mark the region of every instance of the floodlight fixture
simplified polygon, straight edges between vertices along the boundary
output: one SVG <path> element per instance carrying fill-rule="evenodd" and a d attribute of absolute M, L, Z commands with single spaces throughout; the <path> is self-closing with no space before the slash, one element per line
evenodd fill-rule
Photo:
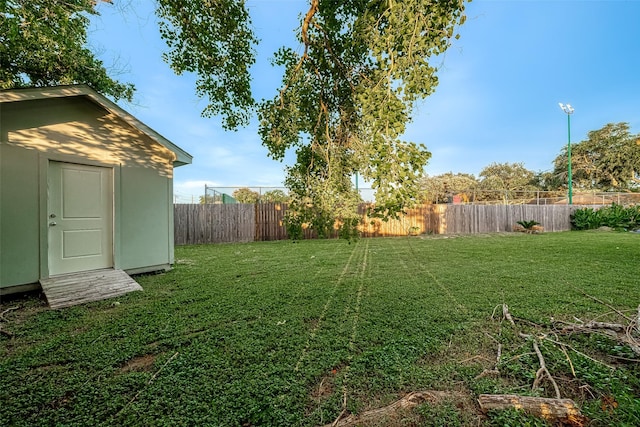
<path fill-rule="evenodd" d="M 560 108 L 567 114 L 571 114 L 574 112 L 574 108 L 569 104 L 567 104 L 559 103 Z"/>

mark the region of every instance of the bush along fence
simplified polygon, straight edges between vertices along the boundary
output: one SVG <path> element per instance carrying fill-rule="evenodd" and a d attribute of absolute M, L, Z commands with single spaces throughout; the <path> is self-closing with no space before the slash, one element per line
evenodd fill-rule
<path fill-rule="evenodd" d="M 429 234 L 469 234 L 513 231 L 517 226 L 519 221 L 535 221 L 543 227 L 545 232 L 566 231 L 571 229 L 571 216 L 579 210 L 584 210 L 585 206 L 551 205 L 424 205 L 408 210 L 400 219 L 384 221 L 378 218 L 367 217 L 367 204 L 362 204 L 359 209 L 362 219 L 359 229 L 361 237 L 384 237 Z M 284 221 L 288 206 L 283 203 L 263 203 L 259 204 L 174 204 L 175 245 L 213 243 L 282 240 L 289 238 Z M 306 229 L 304 233 L 305 238 L 316 238 L 314 230 Z M 592 210 L 601 207 L 595 205 Z"/>
<path fill-rule="evenodd" d="M 604 226 L 621 231 L 635 231 L 640 230 L 640 205 L 631 206 L 625 207 L 617 204 L 613 204 L 609 206 L 597 208 L 585 208 L 576 210 L 571 217 L 571 223 L 573 228 L 579 230 L 597 229 Z"/>

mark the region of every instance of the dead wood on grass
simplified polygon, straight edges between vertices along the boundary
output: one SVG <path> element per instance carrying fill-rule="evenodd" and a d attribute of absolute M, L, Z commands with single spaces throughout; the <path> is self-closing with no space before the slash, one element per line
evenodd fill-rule
<path fill-rule="evenodd" d="M 590 321 L 585 323 L 581 322 L 570 324 L 565 324 L 558 332 L 559 334 L 582 333 L 601 333 L 623 345 L 627 346 L 636 354 L 640 356 L 640 339 L 634 335 L 639 335 L 637 329 L 636 320 L 632 320 L 628 325 L 613 323 Z"/>
<path fill-rule="evenodd" d="M 560 391 L 556 382 L 546 366 L 545 360 L 542 354 L 536 341 L 534 339 L 533 343 L 533 347 L 535 352 L 538 357 L 540 367 L 536 373 L 536 376 L 533 383 L 532 388 L 533 389 L 539 388 L 540 384 L 544 378 L 546 376 L 552 384 L 554 388 L 556 395 L 556 399 L 561 399 Z"/>
<path fill-rule="evenodd" d="M 516 409 L 523 410 L 532 415 L 544 418 L 548 420 L 578 426 L 583 426 L 587 419 L 582 416 L 578 407 L 571 399 L 562 399 L 559 387 L 546 365 L 545 359 L 538 345 L 538 341 L 545 339 L 546 335 L 536 335 L 524 333 L 518 329 L 514 319 L 509 310 L 507 304 L 502 304 L 503 320 L 507 320 L 516 330 L 518 336 L 526 340 L 531 340 L 534 351 L 538 358 L 539 367 L 532 385 L 533 390 L 538 389 L 545 378 L 552 384 L 555 392 L 556 399 L 511 395 L 492 395 L 484 394 L 480 396 L 478 401 L 483 412 L 493 409 L 499 410 L 510 409 Z M 498 364 L 501 351 L 501 346 L 498 346 Z"/>
<path fill-rule="evenodd" d="M 573 426 L 584 426 L 588 420 L 583 416 L 573 400 L 556 398 L 557 399 L 514 395 L 497 395 L 481 394 L 478 400 L 481 410 L 485 413 L 490 410 L 500 410 L 513 409 L 522 410 L 532 415 L 554 422 L 559 422 Z"/>
<path fill-rule="evenodd" d="M 611 338 L 618 344 L 627 346 L 636 354 L 640 355 L 640 307 L 638 307 L 638 313 L 631 317 L 607 303 L 583 292 L 584 295 L 604 305 L 629 323 L 602 322 L 593 320 L 585 322 L 580 319 L 574 317 L 575 323 L 559 322 L 554 322 L 554 329 L 546 332 L 542 326 L 526 322 L 529 329 L 534 328 L 536 332 L 530 333 L 524 333 L 519 328 L 507 305 L 502 305 L 502 320 L 509 322 L 519 337 L 532 342 L 533 349 L 538 358 L 539 366 L 531 389 L 537 389 L 541 387 L 541 383 L 546 380 L 552 385 L 555 393 L 555 398 L 545 398 L 511 395 L 481 395 L 479 401 L 480 406 L 483 412 L 493 409 L 521 409 L 535 416 L 541 417 L 554 422 L 558 422 L 575 426 L 583 426 L 589 420 L 581 414 L 579 409 L 571 399 L 562 399 L 560 389 L 556 381 L 547 366 L 539 345 L 543 341 L 547 341 L 558 347 L 565 356 L 571 369 L 572 374 L 576 378 L 576 372 L 567 348 L 586 358 L 603 365 L 611 369 L 615 368 L 580 351 L 566 343 L 560 341 L 558 335 L 599 333 Z M 493 370 L 485 370 L 479 377 L 498 372 L 499 359 L 502 348 L 498 345 L 498 362 Z"/>
<path fill-rule="evenodd" d="M 324 425 L 323 427 L 347 427 L 360 425 L 390 417 L 400 411 L 411 409 L 421 404 L 428 402 L 436 404 L 446 399 L 453 397 L 461 397 L 461 393 L 450 392 L 446 391 L 419 391 L 412 392 L 391 404 L 384 407 L 375 409 L 358 414 L 353 414 L 343 417 L 345 411 L 332 423 Z"/>
<path fill-rule="evenodd" d="M 1 313 L 0 314 L 0 322 L 5 322 L 8 320 L 3 316 L 8 313 L 15 310 L 17 310 L 20 308 L 17 306 L 13 307 L 11 307 L 5 310 Z M 14 336 L 14 334 L 8 331 L 4 330 L 2 323 L 0 323 L 0 334 L 6 336 L 10 338 Z"/>

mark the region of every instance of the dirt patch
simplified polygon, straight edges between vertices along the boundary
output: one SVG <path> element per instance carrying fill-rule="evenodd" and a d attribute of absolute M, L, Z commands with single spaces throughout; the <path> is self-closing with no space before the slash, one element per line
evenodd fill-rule
<path fill-rule="evenodd" d="M 146 354 L 130 360 L 120 369 L 120 373 L 125 373 L 134 371 L 141 372 L 150 371 L 156 359 L 156 355 L 150 354 Z"/>
<path fill-rule="evenodd" d="M 48 310 L 45 301 L 40 299 L 39 294 L 32 292 L 32 293 L 3 296 L 0 305 L 0 341 L 7 342 L 7 355 L 12 353 L 9 347 L 13 348 L 15 344 L 14 337 L 17 331 L 35 315 L 42 311 Z"/>
<path fill-rule="evenodd" d="M 312 391 L 311 396 L 314 401 L 318 402 L 326 399 L 333 394 L 335 386 L 334 381 L 335 375 L 327 375 L 322 378 L 320 382 Z"/>
<path fill-rule="evenodd" d="M 73 399 L 73 394 L 69 392 L 68 392 L 61 396 L 60 396 L 49 403 L 50 406 L 54 409 L 58 409 L 69 406 L 72 403 Z"/>
<path fill-rule="evenodd" d="M 311 330 L 315 330 L 317 329 L 320 322 L 320 319 L 318 318 L 305 318 L 304 321 L 305 325 Z"/>

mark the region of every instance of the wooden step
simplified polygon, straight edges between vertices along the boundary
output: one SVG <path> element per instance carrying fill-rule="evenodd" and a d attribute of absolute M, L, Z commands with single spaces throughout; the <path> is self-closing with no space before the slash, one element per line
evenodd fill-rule
<path fill-rule="evenodd" d="M 141 291 L 142 287 L 124 271 L 115 269 L 102 269 L 54 276 L 40 281 L 44 293 L 51 308 L 55 309 L 116 297 L 134 291 Z"/>

